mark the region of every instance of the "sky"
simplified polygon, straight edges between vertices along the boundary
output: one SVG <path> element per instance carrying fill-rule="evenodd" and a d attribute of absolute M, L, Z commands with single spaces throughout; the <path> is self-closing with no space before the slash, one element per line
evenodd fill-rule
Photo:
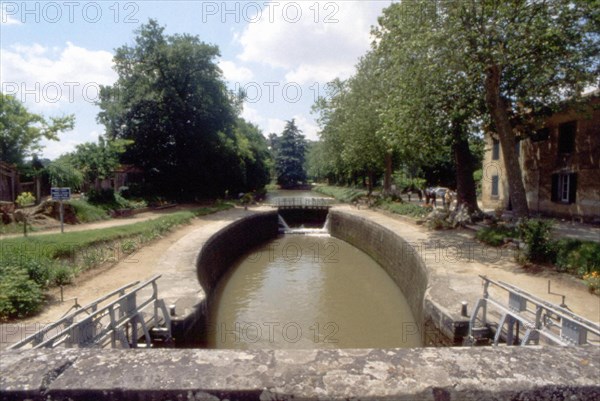
<path fill-rule="evenodd" d="M 75 128 L 60 135 L 60 141 L 44 141 L 45 148 L 41 156 L 52 159 L 72 150 L 79 143 L 94 141 L 104 132 L 104 127 L 95 121 L 100 108 L 94 104 L 98 97 L 99 85 L 112 85 L 118 77 L 112 69 L 114 50 L 124 45 L 133 45 L 136 29 L 151 18 L 157 20 L 167 34 L 190 34 L 198 36 L 202 41 L 219 46 L 221 56 L 217 61 L 230 90 L 245 89 L 247 96 L 242 116 L 262 129 L 264 135 L 282 132 L 286 121 L 293 118 L 308 139 L 317 140 L 318 127 L 310 108 L 317 97 L 325 94 L 326 83 L 337 77 L 344 79 L 352 75 L 359 58 L 367 52 L 372 40 L 370 32 L 381 12 L 391 1 L 116 1 L 0 1 L 0 91 L 18 98 L 29 111 L 48 117 L 75 114 Z"/>

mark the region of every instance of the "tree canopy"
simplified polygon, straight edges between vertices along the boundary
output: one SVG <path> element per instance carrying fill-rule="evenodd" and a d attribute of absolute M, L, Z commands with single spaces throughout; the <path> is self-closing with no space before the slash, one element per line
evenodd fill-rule
<path fill-rule="evenodd" d="M 13 96 L 0 93 L 0 160 L 23 167 L 26 158 L 31 157 L 42 150 L 41 140 L 45 138 L 49 140 L 58 140 L 59 133 L 73 129 L 75 119 L 72 115 L 60 117 L 50 117 L 48 120 L 41 115 L 28 112 L 21 102 Z"/>
<path fill-rule="evenodd" d="M 138 29 L 134 45 L 117 48 L 114 60 L 118 80 L 113 86 L 101 87 L 99 121 L 105 125 L 109 139 L 127 139 L 133 141 L 121 158 L 124 162 L 137 165 L 143 169 L 152 191 L 173 197 L 186 198 L 221 196 L 227 191 L 250 190 L 264 181 L 262 168 L 266 164 L 263 138 L 256 134 L 256 129 L 240 121 L 236 114 L 239 110 L 239 99 L 228 91 L 215 60 L 219 55 L 218 47 L 203 43 L 197 36 L 183 35 L 164 35 L 164 29 L 156 21 L 152 20 Z M 258 176 L 248 178 L 247 173 Z"/>
<path fill-rule="evenodd" d="M 305 154 L 307 147 L 307 143 L 304 136 L 295 124 L 295 119 L 286 122 L 286 125 L 281 135 L 277 140 L 277 151 L 275 161 L 275 166 L 277 177 L 277 183 L 283 187 L 293 187 L 305 183 L 306 179 L 305 162 Z"/>

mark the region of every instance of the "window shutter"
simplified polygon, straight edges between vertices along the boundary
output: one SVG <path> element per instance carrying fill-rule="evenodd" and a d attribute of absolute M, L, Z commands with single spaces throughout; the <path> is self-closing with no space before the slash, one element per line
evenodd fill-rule
<path fill-rule="evenodd" d="M 577 173 L 572 173 L 570 174 L 569 175 L 569 204 L 575 203 L 576 202 L 577 182 Z"/>
<path fill-rule="evenodd" d="M 559 176 L 558 174 L 554 174 L 550 177 L 552 178 L 551 189 L 551 201 L 553 202 L 557 202 L 558 200 L 558 194 L 559 190 L 558 189 Z"/>

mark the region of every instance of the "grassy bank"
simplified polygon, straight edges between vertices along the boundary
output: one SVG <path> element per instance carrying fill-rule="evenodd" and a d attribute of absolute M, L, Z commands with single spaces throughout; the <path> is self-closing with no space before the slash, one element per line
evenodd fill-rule
<path fill-rule="evenodd" d="M 432 210 L 413 203 L 397 202 L 387 199 L 377 198 L 374 204 L 374 206 L 393 213 L 401 215 L 408 216 L 415 218 L 423 218 Z M 347 203 L 352 203 L 358 201 L 359 198 L 367 196 L 367 190 L 346 187 L 330 186 L 318 186 L 313 189 L 315 191 L 325 195 L 333 197 L 342 202 Z"/>
<path fill-rule="evenodd" d="M 37 312 L 40 308 L 44 297 L 43 290 L 52 286 L 68 284 L 79 273 L 107 262 L 116 262 L 151 241 L 198 216 L 202 216 L 231 208 L 231 204 L 219 203 L 214 206 L 176 212 L 151 220 L 123 226 L 61 234 L 51 234 L 0 240 L 0 320 L 26 316 Z"/>
<path fill-rule="evenodd" d="M 367 191 L 360 189 L 346 187 L 330 186 L 316 186 L 313 190 L 317 192 L 334 198 L 342 202 L 346 203 L 350 203 L 355 202 L 359 198 L 367 195 Z"/>

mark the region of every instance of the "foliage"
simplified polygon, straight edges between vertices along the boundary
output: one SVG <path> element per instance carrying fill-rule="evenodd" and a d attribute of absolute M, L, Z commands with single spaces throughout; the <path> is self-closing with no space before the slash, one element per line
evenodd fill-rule
<path fill-rule="evenodd" d="M 527 247 L 525 254 L 526 258 L 530 261 L 539 263 L 550 262 L 554 260 L 555 256 L 555 250 L 554 241 L 552 241 L 550 236 L 553 223 L 551 221 L 539 219 L 527 219 L 520 222 L 518 226 L 519 233 L 521 238 L 525 243 Z"/>
<path fill-rule="evenodd" d="M 35 201 L 35 197 L 29 192 L 23 192 L 16 198 L 15 202 L 22 208 L 32 205 Z M 27 212 L 23 212 L 23 230 L 24 236 L 27 236 L 28 216 Z"/>
<path fill-rule="evenodd" d="M 561 239 L 556 244 L 556 264 L 559 268 L 581 276 L 595 272 L 600 273 L 600 244 L 595 242 L 566 239 Z"/>
<path fill-rule="evenodd" d="M 387 210 L 391 212 L 396 214 L 408 216 L 416 218 L 423 218 L 428 214 L 429 210 L 418 205 L 411 203 L 401 203 L 385 201 L 379 204 L 382 209 Z"/>
<path fill-rule="evenodd" d="M 583 278 L 587 285 L 590 290 L 590 292 L 600 294 L 600 272 L 596 271 L 584 275 Z"/>
<path fill-rule="evenodd" d="M 35 200 L 35 198 L 32 193 L 28 192 L 23 192 L 16 198 L 15 202 L 18 206 L 22 208 L 34 204 Z"/>
<path fill-rule="evenodd" d="M 495 247 L 500 246 L 504 244 L 506 238 L 518 238 L 519 236 L 518 229 L 504 225 L 497 225 L 485 227 L 477 231 L 475 236 L 479 240 L 487 244 Z"/>
<path fill-rule="evenodd" d="M 277 175 L 277 183 L 283 187 L 293 187 L 306 182 L 306 171 L 304 170 L 305 156 L 307 145 L 305 138 L 297 127 L 293 118 L 291 121 L 287 121 L 284 130 L 278 140 L 277 154 L 275 160 L 275 167 Z"/>
<path fill-rule="evenodd" d="M 88 223 L 106 219 L 109 217 L 104 209 L 89 203 L 84 200 L 71 200 L 66 203 L 71 205 L 74 209 L 77 217 L 77 220 L 82 223 Z"/>
<path fill-rule="evenodd" d="M 399 190 L 403 191 L 405 190 L 409 190 L 413 191 L 419 189 L 424 189 L 426 185 L 426 180 L 422 178 L 418 177 L 411 177 L 407 175 L 404 171 L 399 170 L 392 175 L 393 182 Z"/>
<path fill-rule="evenodd" d="M 69 156 L 72 163 L 83 175 L 85 181 L 90 184 L 94 183 L 96 179 L 105 179 L 111 177 L 116 169 L 119 165 L 119 156 L 124 153 L 127 147 L 132 144 L 131 140 L 116 139 L 112 140 L 106 140 L 103 136 L 99 136 L 97 143 L 89 142 L 77 145 L 75 151 Z"/>
<path fill-rule="evenodd" d="M 51 185 L 55 187 L 69 187 L 73 189 L 79 189 L 83 181 L 83 175 L 79 169 L 72 162 L 71 156 L 67 155 L 64 155 L 50 163 L 50 164 L 46 169 L 50 179 Z"/>
<path fill-rule="evenodd" d="M 20 317 L 24 317 L 36 313 L 40 309 L 43 298 L 43 294 L 39 285 L 28 276 L 27 272 L 17 267 L 11 266 L 5 266 L 0 269 L 0 322 L 11 318 Z"/>
<path fill-rule="evenodd" d="M 118 79 L 114 86 L 101 86 L 98 119 L 105 126 L 108 140 L 124 139 L 133 141 L 122 156 L 120 161 L 142 167 L 145 177 L 146 189 L 167 198 L 195 199 L 222 195 L 227 191 L 231 193 L 256 189 L 266 181 L 264 169 L 268 163 L 265 141 L 254 126 L 244 123 L 236 117 L 239 112 L 239 98 L 228 91 L 216 61 L 219 56 L 218 48 L 203 42 L 194 35 L 166 35 L 156 21 L 151 20 L 138 29 L 133 46 L 125 45 L 117 49 L 114 61 Z"/>
<path fill-rule="evenodd" d="M 74 124 L 74 116 L 52 117 L 48 120 L 42 116 L 28 112 L 24 106 L 13 96 L 0 93 L 0 160 L 13 164 L 17 164 L 20 168 L 24 163 L 24 160 L 38 152 L 42 149 L 41 143 L 42 139 L 52 140 L 56 141 L 60 132 L 72 129 Z"/>
<path fill-rule="evenodd" d="M 52 279 L 54 285 L 58 286 L 62 286 L 67 285 L 72 283 L 74 278 L 74 274 L 73 270 L 69 267 L 64 265 L 62 265 L 53 270 Z"/>

